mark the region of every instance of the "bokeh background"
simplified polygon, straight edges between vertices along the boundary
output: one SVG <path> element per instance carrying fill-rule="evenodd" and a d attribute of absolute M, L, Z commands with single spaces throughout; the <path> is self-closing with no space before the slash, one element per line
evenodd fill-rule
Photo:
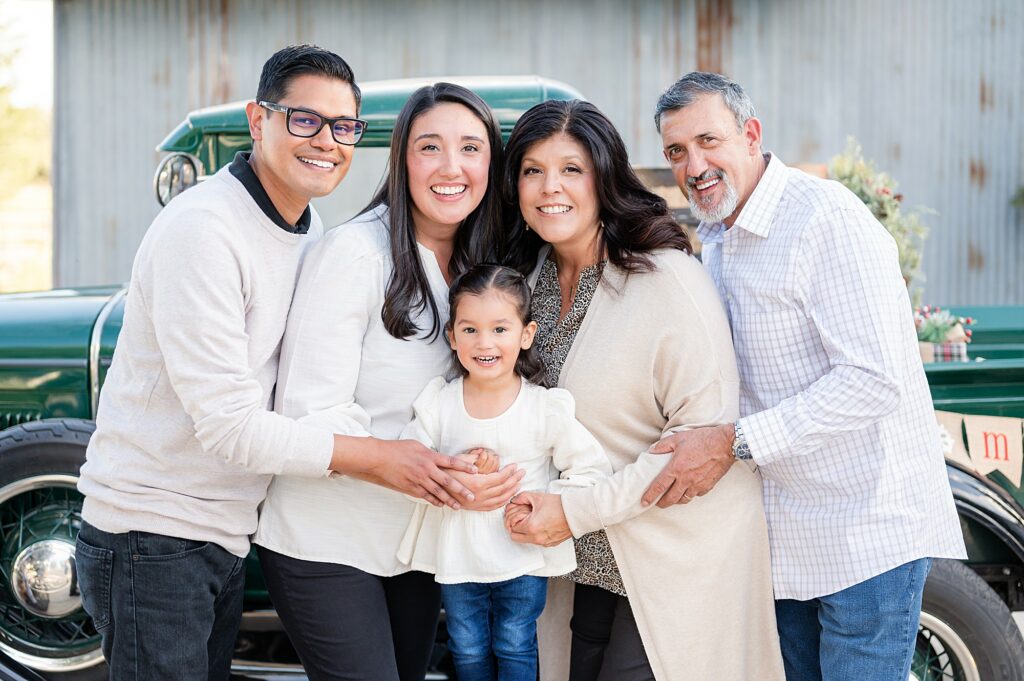
<path fill-rule="evenodd" d="M 722 71 L 744 85 L 753 98 L 765 130 L 766 147 L 790 163 L 824 164 L 845 149 L 850 135 L 860 143 L 865 157 L 897 179 L 906 207 L 924 206 L 930 234 L 924 245 L 924 302 L 947 304 L 1024 304 L 1024 193 L 1024 127 L 1018 121 L 1024 110 L 1024 3 L 1016 0 L 633 0 L 113 0 L 0 0 L 3 11 L 30 6 L 50 12 L 51 60 L 34 57 L 32 79 L 52 81 L 52 164 L 47 134 L 28 141 L 31 128 L 49 120 L 45 103 L 31 102 L 26 131 L 15 136 L 19 161 L 8 163 L 9 123 L 2 124 L 4 172 L 30 178 L 2 212 L 3 288 L 30 254 L 8 237 L 11 232 L 49 253 L 43 233 L 52 234 L 52 260 L 43 267 L 61 287 L 126 280 L 135 248 L 158 208 L 150 183 L 159 158 L 154 146 L 192 109 L 252 97 L 262 63 L 275 49 L 293 42 L 315 42 L 346 57 L 360 80 L 469 75 L 535 74 L 570 83 L 609 115 L 626 139 L 634 165 L 647 168 L 665 167 L 651 113 L 659 93 L 679 76 L 693 69 Z M 355 169 L 323 211 L 338 222 L 368 198 L 383 166 L 383 155 L 357 153 Z M 22 31 L 21 57 L 37 46 L 36 26 L 6 22 L 0 52 L 10 54 L 8 35 Z M 52 182 L 52 231 L 29 226 L 46 203 L 45 177 Z M 0 106 L 7 107 L 11 86 L 0 88 Z"/>

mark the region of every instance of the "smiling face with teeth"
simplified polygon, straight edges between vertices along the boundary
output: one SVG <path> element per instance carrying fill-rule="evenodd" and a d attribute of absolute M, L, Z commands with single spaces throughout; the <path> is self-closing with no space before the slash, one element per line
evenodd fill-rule
<path fill-rule="evenodd" d="M 284 220 L 294 224 L 312 198 L 327 195 L 336 188 L 349 169 L 354 147 L 335 143 L 328 125 L 312 138 L 297 137 L 288 133 L 285 113 L 269 111 L 251 101 L 246 108 L 253 144 L 252 165 L 261 183 Z M 283 106 L 310 110 L 332 117 L 339 116 L 358 117 L 358 108 L 351 86 L 343 81 L 321 75 L 303 74 L 291 79 L 279 103 Z"/>
<path fill-rule="evenodd" d="M 501 382 L 515 382 L 519 380 L 515 373 L 516 361 L 521 350 L 527 349 L 532 345 L 537 324 L 532 321 L 524 325 L 520 317 L 520 312 L 514 299 L 502 291 L 491 288 L 479 294 L 466 293 L 459 296 L 455 307 L 449 333 L 449 342 L 459 361 L 468 373 L 467 382 L 486 381 L 492 387 Z"/>
<path fill-rule="evenodd" d="M 761 150 L 761 127 L 758 118 L 751 118 L 738 127 L 736 117 L 719 94 L 709 94 L 697 98 L 693 103 L 682 108 L 663 112 L 661 119 L 663 149 L 679 187 L 687 194 L 692 212 L 704 222 L 722 222 L 731 226 L 755 188 L 765 165 Z"/>
<path fill-rule="evenodd" d="M 481 204 L 488 186 L 491 153 L 486 125 L 475 113 L 465 106 L 451 102 L 443 102 L 418 115 L 411 125 L 406 155 L 409 194 L 412 200 L 412 216 L 418 237 L 451 238 L 465 218 Z"/>
<path fill-rule="evenodd" d="M 587 149 L 572 137 L 561 132 L 536 143 L 526 150 L 519 168 L 518 189 L 520 210 L 527 225 L 559 252 L 579 252 L 585 260 L 590 258 L 598 248 L 600 237 L 599 201 L 596 192 L 593 162 Z"/>

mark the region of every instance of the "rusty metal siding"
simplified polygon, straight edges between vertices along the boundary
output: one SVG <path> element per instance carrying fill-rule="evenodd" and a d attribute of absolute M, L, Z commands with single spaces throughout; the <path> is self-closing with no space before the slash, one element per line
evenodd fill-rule
<path fill-rule="evenodd" d="M 824 162 L 844 148 L 847 135 L 856 136 L 868 157 L 899 180 L 907 204 L 933 207 L 924 261 L 926 300 L 950 304 L 1024 303 L 1024 211 L 1009 206 L 1010 197 L 1024 182 L 1024 127 L 1014 120 L 1024 109 L 1023 3 L 1013 0 L 964 3 L 951 0 L 631 0 L 411 0 L 297 0 L 289 4 L 263 0 L 56 0 L 55 277 L 63 285 L 126 279 L 135 248 L 157 209 L 149 183 L 158 158 L 152 149 L 189 109 L 252 96 L 262 63 L 273 49 L 292 42 L 314 41 L 345 56 L 361 80 L 415 76 L 537 73 L 575 85 L 608 114 L 620 129 L 637 165 L 664 166 L 651 115 L 658 93 L 684 72 L 697 68 L 722 70 L 748 88 L 764 124 L 766 145 L 788 162 Z M 323 212 L 344 203 L 347 211 L 369 193 L 370 180 L 348 180 Z"/>

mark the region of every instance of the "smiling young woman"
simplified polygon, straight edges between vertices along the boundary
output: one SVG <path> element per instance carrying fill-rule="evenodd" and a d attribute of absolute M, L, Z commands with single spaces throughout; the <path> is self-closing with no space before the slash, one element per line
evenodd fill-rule
<path fill-rule="evenodd" d="M 416 90 L 400 113 L 394 128 L 386 183 L 361 215 L 328 233 L 307 258 L 293 303 L 283 344 L 276 396 L 276 410 L 301 421 L 329 426 L 336 432 L 380 440 L 388 455 L 379 468 L 364 475 L 305 480 L 278 475 L 268 490 L 255 538 L 270 594 L 311 679 L 335 679 L 339 672 L 382 681 L 421 681 L 427 669 L 440 608 L 440 593 L 432 574 L 409 569 L 396 556 L 416 503 L 383 483 L 403 459 L 438 455 L 418 442 L 397 439 L 413 415 L 412 403 L 427 383 L 447 370 L 450 352 L 442 331 L 448 312 L 448 281 L 487 255 L 501 214 L 493 184 L 501 179 L 501 133 L 489 108 L 477 95 L 459 86 L 441 83 Z M 515 492 L 520 474 L 512 468 L 489 474 L 459 474 L 452 466 L 445 470 L 456 489 L 446 488 L 466 510 L 496 510 Z"/>

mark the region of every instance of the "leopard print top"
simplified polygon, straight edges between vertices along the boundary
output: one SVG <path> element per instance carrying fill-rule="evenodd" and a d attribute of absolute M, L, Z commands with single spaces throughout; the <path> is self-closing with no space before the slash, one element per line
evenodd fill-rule
<path fill-rule="evenodd" d="M 560 320 L 561 292 L 554 261 L 549 257 L 543 264 L 532 298 L 531 308 L 532 318 L 539 324 L 536 336 L 538 352 L 545 364 L 550 385 L 556 385 L 564 363 L 599 283 L 606 262 L 599 262 L 581 271 L 572 305 L 564 318 Z M 599 587 L 621 596 L 627 595 L 605 531 L 599 530 L 575 540 L 577 569 L 564 577 L 575 582 Z"/>

